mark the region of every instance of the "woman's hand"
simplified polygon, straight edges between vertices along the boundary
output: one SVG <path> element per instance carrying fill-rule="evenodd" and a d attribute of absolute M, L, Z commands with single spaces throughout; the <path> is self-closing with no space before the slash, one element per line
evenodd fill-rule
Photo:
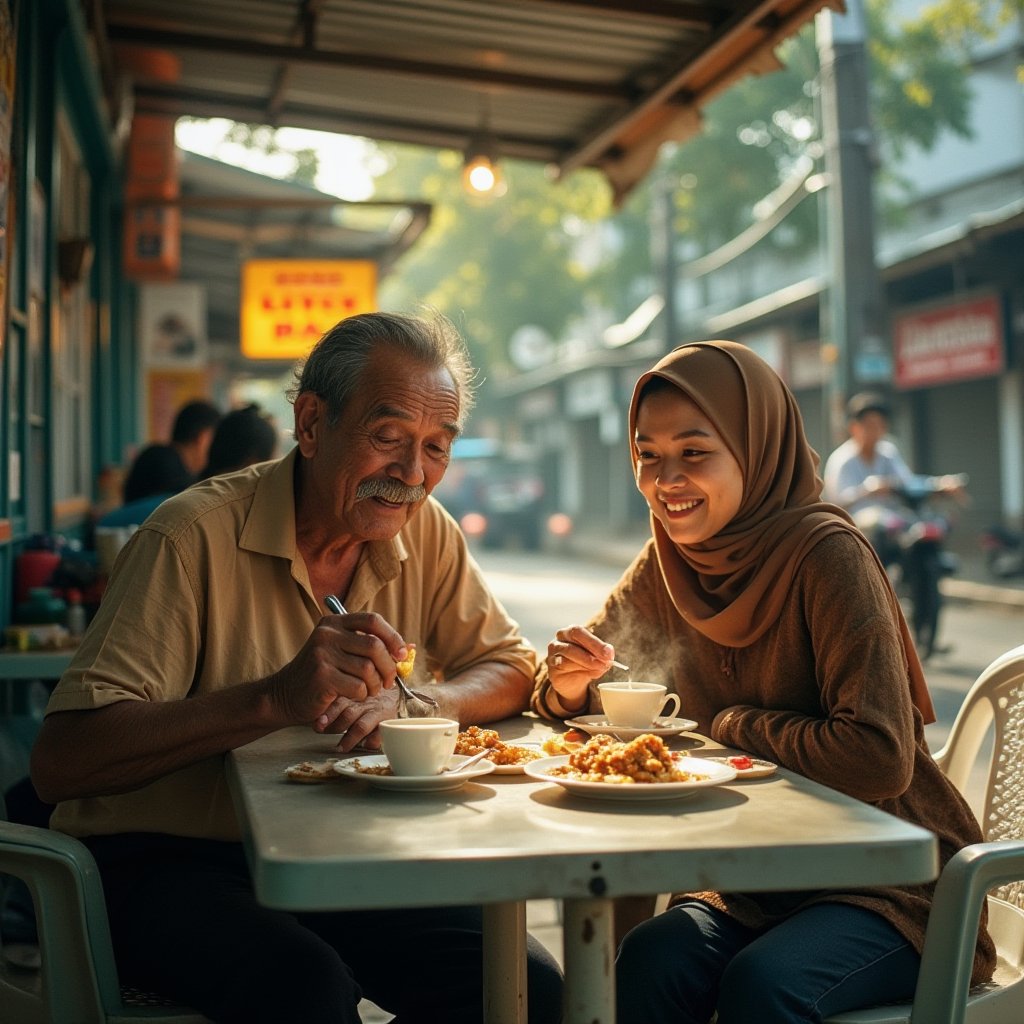
<path fill-rule="evenodd" d="M 555 638 L 548 646 L 547 665 L 550 682 L 561 703 L 566 710 L 582 708 L 587 699 L 589 683 L 605 674 L 611 666 L 615 653 L 613 648 L 582 626 L 571 626 L 557 631 Z"/>

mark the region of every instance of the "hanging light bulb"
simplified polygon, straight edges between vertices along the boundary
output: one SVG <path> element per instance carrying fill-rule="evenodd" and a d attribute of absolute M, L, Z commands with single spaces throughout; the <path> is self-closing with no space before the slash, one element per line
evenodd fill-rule
<path fill-rule="evenodd" d="M 501 178 L 500 170 L 487 155 L 481 154 L 466 161 L 463 172 L 463 185 L 468 193 L 475 196 L 491 195 L 495 190 Z"/>
<path fill-rule="evenodd" d="M 488 111 L 486 106 L 483 111 L 481 130 L 471 138 L 465 151 L 462 178 L 463 190 L 472 198 L 489 200 L 504 195 L 507 187 L 504 176 L 497 157 L 497 144 L 488 127 Z"/>

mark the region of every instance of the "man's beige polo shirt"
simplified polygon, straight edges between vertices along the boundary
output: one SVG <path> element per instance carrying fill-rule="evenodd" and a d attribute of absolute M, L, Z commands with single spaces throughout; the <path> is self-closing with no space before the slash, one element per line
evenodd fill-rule
<path fill-rule="evenodd" d="M 256 680 L 277 671 L 294 657 L 324 613 L 312 595 L 304 562 L 296 547 L 293 478 L 297 449 L 284 458 L 197 485 L 163 503 L 129 541 L 119 557 L 97 616 L 51 697 L 46 712 L 95 708 L 122 700 L 179 700 Z M 344 603 L 350 611 L 377 611 L 419 650 L 414 677 L 444 679 L 485 660 L 511 664 L 532 677 L 536 654 L 487 588 L 455 522 L 430 498 L 393 541 L 368 543 Z M 239 838 L 221 755 L 177 771 L 132 793 L 60 803 L 52 819 L 53 827 L 77 836 L 139 831 L 221 839 Z"/>

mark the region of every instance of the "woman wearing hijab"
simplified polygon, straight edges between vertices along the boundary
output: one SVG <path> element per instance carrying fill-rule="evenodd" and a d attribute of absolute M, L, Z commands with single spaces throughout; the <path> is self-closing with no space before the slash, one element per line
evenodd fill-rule
<path fill-rule="evenodd" d="M 783 766 L 935 832 L 942 865 L 960 848 L 983 838 L 969 807 L 930 757 L 922 728 L 935 719 L 923 672 L 891 584 L 867 541 L 842 509 L 821 501 L 817 454 L 808 446 L 796 401 L 776 373 L 749 349 L 728 341 L 684 344 L 638 379 L 629 411 L 630 441 L 637 485 L 650 506 L 652 537 L 590 623 L 558 630 L 538 679 L 532 707 L 545 717 L 558 719 L 600 709 L 592 682 L 608 676 L 616 650 L 638 678 L 656 679 L 680 694 L 683 711 L 713 740 Z M 817 1021 L 843 1011 L 912 998 L 934 885 L 832 891 L 761 893 L 753 876 L 747 893 L 675 893 L 668 911 L 637 926 L 623 940 L 617 962 L 618 1019 L 621 1024 L 667 1022 L 737 1024 Z M 971 984 L 990 978 L 996 954 L 982 922 Z"/>

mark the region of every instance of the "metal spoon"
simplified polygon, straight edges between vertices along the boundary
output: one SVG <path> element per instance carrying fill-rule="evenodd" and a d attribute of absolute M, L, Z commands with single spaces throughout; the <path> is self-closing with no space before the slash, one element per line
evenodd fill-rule
<path fill-rule="evenodd" d="M 483 759 L 491 752 L 490 748 L 485 748 L 454 767 L 450 768 L 446 767 L 442 769 L 442 772 L 450 775 L 460 773 L 473 766 Z"/>
<path fill-rule="evenodd" d="M 400 691 L 400 717 L 408 717 L 406 713 L 404 716 L 401 712 L 406 710 L 404 704 L 409 700 L 415 700 L 434 709 L 440 708 L 439 702 L 425 694 L 411 690 L 396 672 L 395 682 Z M 337 614 L 347 614 L 347 610 L 338 598 L 333 595 L 326 595 L 325 603 L 331 611 Z"/>

